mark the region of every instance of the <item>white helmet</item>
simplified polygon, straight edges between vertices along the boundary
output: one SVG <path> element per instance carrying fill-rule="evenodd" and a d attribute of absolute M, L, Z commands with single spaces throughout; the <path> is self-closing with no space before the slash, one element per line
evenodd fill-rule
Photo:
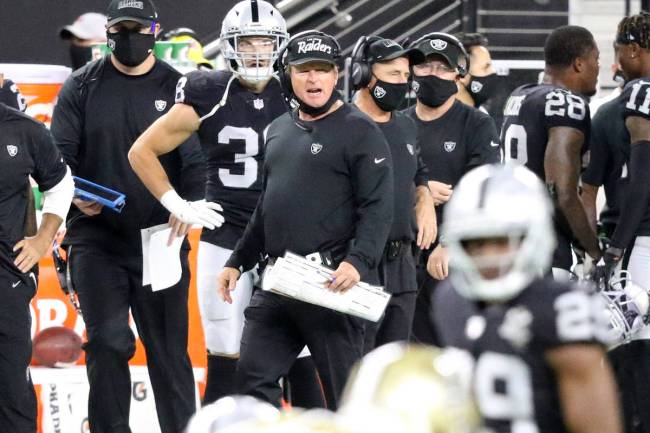
<path fill-rule="evenodd" d="M 650 292 L 637 284 L 635 284 L 629 272 L 621 270 L 610 279 L 609 283 L 600 293 L 605 298 L 608 315 L 610 323 L 611 337 L 616 343 L 627 343 L 640 331 L 645 327 L 648 316 L 650 301 Z"/>
<path fill-rule="evenodd" d="M 221 51 L 232 71 L 246 81 L 254 83 L 267 80 L 272 76 L 274 64 L 280 49 L 288 38 L 287 27 L 284 19 L 278 10 L 266 1 L 248 0 L 240 2 L 229 11 L 223 21 L 220 37 L 221 43 Z M 242 52 L 238 50 L 238 38 L 256 36 L 275 38 L 273 51 L 269 53 Z M 245 60 L 256 60 L 256 66 L 246 67 Z M 266 63 L 264 66 L 260 65 L 260 61 Z"/>
<path fill-rule="evenodd" d="M 556 243 L 552 220 L 552 205 L 542 182 L 530 171 L 522 166 L 485 165 L 472 170 L 461 179 L 445 209 L 442 236 L 449 249 L 450 278 L 456 290 L 462 295 L 471 299 L 490 301 L 505 301 L 517 295 L 531 282 L 542 274 L 550 265 Z M 510 253 L 488 258 L 474 258 L 469 256 L 463 245 L 464 241 L 487 238 L 506 238 L 519 247 Z M 480 268 L 498 267 L 501 271 L 498 277 L 491 279 L 482 278 Z"/>

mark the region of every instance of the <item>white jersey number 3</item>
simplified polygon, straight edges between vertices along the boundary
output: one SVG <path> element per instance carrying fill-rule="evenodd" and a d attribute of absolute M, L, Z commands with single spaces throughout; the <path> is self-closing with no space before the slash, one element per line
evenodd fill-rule
<path fill-rule="evenodd" d="M 224 186 L 235 188 L 248 188 L 256 182 L 258 175 L 258 163 L 254 158 L 259 152 L 259 136 L 252 128 L 248 127 L 244 128 L 240 127 L 226 126 L 218 133 L 218 143 L 223 145 L 230 144 L 232 140 L 239 140 L 244 141 L 245 145 L 244 153 L 234 153 L 234 162 L 237 164 L 243 164 L 244 170 L 242 174 L 232 172 L 230 169 L 219 168 L 219 177 Z"/>

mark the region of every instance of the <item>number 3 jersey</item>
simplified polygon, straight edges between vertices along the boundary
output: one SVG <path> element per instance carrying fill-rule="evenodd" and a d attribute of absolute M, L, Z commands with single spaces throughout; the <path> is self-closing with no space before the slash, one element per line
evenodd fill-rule
<path fill-rule="evenodd" d="M 603 299 L 564 283 L 545 279 L 534 282 L 512 300 L 499 304 L 488 304 L 471 301 L 459 295 L 447 281 L 436 291 L 432 316 L 442 346 L 459 348 L 468 355 L 468 364 L 473 367 L 473 389 L 477 405 L 488 432 L 509 433 L 558 433 L 567 431 L 562 416 L 556 375 L 545 359 L 546 352 L 568 344 L 605 344 L 608 330 Z"/>
<path fill-rule="evenodd" d="M 225 223 L 215 230 L 202 229 L 201 240 L 233 250 L 236 243 L 241 236 L 254 210 L 262 188 L 262 171 L 264 155 L 264 131 L 271 122 L 286 111 L 279 83 L 272 78 L 262 93 L 257 94 L 247 90 L 231 72 L 221 71 L 192 71 L 179 80 L 176 93 L 176 102 L 191 105 L 202 120 L 198 133 L 206 162 L 206 200 L 222 204 Z"/>

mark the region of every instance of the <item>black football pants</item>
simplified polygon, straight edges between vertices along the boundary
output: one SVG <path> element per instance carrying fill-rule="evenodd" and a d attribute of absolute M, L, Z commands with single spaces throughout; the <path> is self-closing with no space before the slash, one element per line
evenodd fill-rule
<path fill-rule="evenodd" d="M 336 410 L 345 384 L 353 364 L 361 358 L 363 348 L 364 320 L 328 309 L 260 290 L 256 290 L 245 312 L 246 323 L 244 328 L 237 374 L 237 388 L 239 393 L 253 396 L 269 402 L 279 407 L 281 400 L 281 389 L 278 382 L 282 376 L 286 376 L 304 346 L 308 346 L 322 382 L 327 403 L 329 410 Z"/>
<path fill-rule="evenodd" d="M 388 343 L 398 341 L 409 341 L 414 315 L 417 292 L 416 269 L 415 260 L 411 247 L 406 245 L 396 256 L 385 253 L 378 267 L 380 283 L 392 296 L 389 302 L 384 315 L 378 323 L 367 322 L 364 349 L 364 354 L 375 348 Z"/>
<path fill-rule="evenodd" d="M 426 268 L 428 257 L 434 246 L 430 250 L 421 252 L 419 259 L 417 262 L 416 274 L 418 289 L 411 336 L 410 340 L 415 343 L 439 346 L 439 340 L 434 327 L 434 322 L 432 318 L 434 293 L 439 281 L 429 275 Z"/>
<path fill-rule="evenodd" d="M 187 349 L 188 335 L 188 311 L 187 302 L 190 274 L 186 250 L 181 250 L 182 278 L 176 285 L 158 292 L 152 292 L 150 285 L 142 286 L 142 257 L 111 253 L 94 246 L 73 245 L 69 255 L 70 267 L 73 286 L 77 290 L 89 341 L 83 346 L 86 353 L 87 374 L 90 386 L 88 408 L 89 424 L 93 433 L 130 433 L 129 422 L 131 383 L 128 362 L 135 354 L 135 338 L 129 326 L 129 308 L 132 313 L 140 338 L 145 348 L 149 375 L 153 389 L 158 419 L 162 433 L 181 433 L 196 408 L 193 373 Z"/>
<path fill-rule="evenodd" d="M 37 405 L 36 397 L 28 368 L 31 357 L 31 317 L 29 307 L 29 303 L 36 290 L 36 278 L 34 274 L 24 274 L 20 276 L 2 268 L 0 263 L 0 421 L 0 432 L 23 433 L 36 433 Z"/>

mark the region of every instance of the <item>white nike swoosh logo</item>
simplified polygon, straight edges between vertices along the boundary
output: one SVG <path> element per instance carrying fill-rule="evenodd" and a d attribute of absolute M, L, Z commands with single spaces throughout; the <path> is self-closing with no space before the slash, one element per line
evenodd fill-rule
<path fill-rule="evenodd" d="M 496 142 L 491 141 L 490 144 L 490 146 L 494 147 L 498 147 L 500 145 L 498 144 L 500 143 Z"/>
<path fill-rule="evenodd" d="M 375 164 L 378 164 L 384 161 L 387 158 L 380 158 L 382 159 L 375 158 L 374 161 Z"/>
<path fill-rule="evenodd" d="M 14 288 L 18 286 L 21 282 L 22 281 L 19 281 L 15 283 L 12 283 L 12 288 Z"/>

